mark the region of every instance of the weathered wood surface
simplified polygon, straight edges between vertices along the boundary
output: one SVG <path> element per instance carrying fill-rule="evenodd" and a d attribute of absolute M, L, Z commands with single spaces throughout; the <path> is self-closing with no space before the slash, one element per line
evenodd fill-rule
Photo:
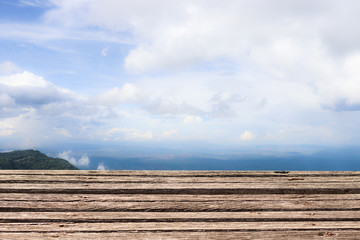
<path fill-rule="evenodd" d="M 285 172 L 209 171 L 31 171 L 0 171 L 0 239 L 179 239 L 360 239 L 360 172 Z"/>

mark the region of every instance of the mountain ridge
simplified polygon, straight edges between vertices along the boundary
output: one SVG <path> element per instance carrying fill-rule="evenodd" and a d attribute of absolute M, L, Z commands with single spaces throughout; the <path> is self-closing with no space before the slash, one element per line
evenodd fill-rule
<path fill-rule="evenodd" d="M 73 165 L 66 160 L 59 158 L 55 158 L 49 157 L 43 153 L 39 151 L 35 150 L 14 150 L 16 151 L 6 152 L 0 153 L 0 169 L 7 170 L 5 169 L 12 170 L 78 170 L 78 168 Z"/>

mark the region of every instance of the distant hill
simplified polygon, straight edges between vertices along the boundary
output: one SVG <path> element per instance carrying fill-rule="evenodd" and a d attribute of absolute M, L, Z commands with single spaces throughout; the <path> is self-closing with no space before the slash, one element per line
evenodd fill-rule
<path fill-rule="evenodd" d="M 35 170 L 77 170 L 77 168 L 66 160 L 58 158 L 52 158 L 47 156 L 39 151 L 33 150 L 22 150 L 20 151 L 15 151 L 3 153 L 0 153 L 0 169 L 12 169 Z"/>

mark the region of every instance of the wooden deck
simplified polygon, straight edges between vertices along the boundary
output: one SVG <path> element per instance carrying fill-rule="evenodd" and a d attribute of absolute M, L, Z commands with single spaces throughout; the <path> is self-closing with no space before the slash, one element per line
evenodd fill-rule
<path fill-rule="evenodd" d="M 0 239 L 184 239 L 360 239 L 360 172 L 285 172 L 191 171 L 0 171 Z"/>

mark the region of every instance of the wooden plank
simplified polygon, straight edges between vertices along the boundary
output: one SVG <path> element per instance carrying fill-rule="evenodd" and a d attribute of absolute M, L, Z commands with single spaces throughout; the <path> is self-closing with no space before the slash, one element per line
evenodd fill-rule
<path fill-rule="evenodd" d="M 163 177 L 174 176 L 183 177 L 181 176 L 190 177 L 201 177 L 208 176 L 212 177 L 217 176 L 250 177 L 259 177 L 284 176 L 297 177 L 302 176 L 306 177 L 311 176 L 326 176 L 330 177 L 347 176 L 360 176 L 360 171 L 161 171 L 149 171 L 145 170 L 133 171 L 123 170 L 119 171 L 115 170 L 111 171 L 75 170 L 0 170 L 0 175 L 9 175 L 13 176 L 18 175 L 56 175 L 79 176 L 88 176 L 86 175 L 95 176 L 159 176 Z"/>
<path fill-rule="evenodd" d="M 308 221 L 360 221 L 360 211 L 292 211 L 291 213 L 282 211 L 278 211 L 260 212 L 253 211 L 249 212 L 135 212 L 50 212 L 2 212 L 0 216 L 0 223 L 31 222 L 106 222 L 110 223 L 115 222 L 197 222 L 248 222 L 252 221 L 256 222 L 275 221 L 293 221 L 291 222 Z"/>
<path fill-rule="evenodd" d="M 303 177 L 307 178 L 328 177 L 334 178 L 345 177 L 360 177 L 360 172 L 315 172 L 311 171 L 309 172 L 303 171 L 298 172 L 294 171 L 288 172 L 266 171 L 88 171 L 82 170 L 78 171 L 54 170 L 0 170 L 0 177 L 5 178 L 10 176 L 15 177 L 33 178 L 40 177 L 58 177 L 56 176 L 66 177 L 85 178 L 87 177 L 92 178 L 101 177 L 105 178 L 109 177 L 114 179 L 119 178 L 133 177 L 146 178 L 159 178 L 163 179 L 172 178 L 219 178 L 223 177 L 228 178 L 252 178 L 256 179 L 261 178 L 270 178 L 275 177 L 280 178 Z"/>
<path fill-rule="evenodd" d="M 202 177 L 184 177 L 170 176 L 166 177 L 142 176 L 86 176 L 82 175 L 76 176 L 48 175 L 0 175 L 0 184 L 14 184 L 18 183 L 29 184 L 46 184 L 77 183 L 75 184 L 86 183 L 102 183 L 110 184 L 133 183 L 151 183 L 155 184 L 162 183 L 168 183 L 172 184 L 177 183 L 251 183 L 282 183 L 287 184 L 292 182 L 295 183 L 314 183 L 318 184 L 327 183 L 360 183 L 360 176 L 338 176 L 330 179 L 328 176 L 321 176 L 313 177 L 315 176 L 301 177 L 277 177 L 271 176 L 266 178 L 260 177 L 225 177 L 221 176 L 209 177 L 210 176 Z"/>
<path fill-rule="evenodd" d="M 0 223 L 0 231 L 5 232 L 65 232 L 63 231 L 72 232 L 113 232 L 136 231 L 241 231 L 258 231 L 269 230 L 273 231 L 290 230 L 343 230 L 353 230 L 360 231 L 360 226 L 359 221 L 318 221 L 296 222 L 281 221 L 277 222 L 206 222 L 206 224 L 199 222 L 156 222 L 128 223 L 116 222 L 111 224 L 105 223 L 51 223 L 47 222 L 43 223 Z"/>
<path fill-rule="evenodd" d="M 120 195 L 112 194 L 42 194 L 20 193 L 0 193 L 0 201 L 28 201 L 36 203 L 39 202 L 111 202 L 155 202 L 155 201 L 162 202 L 200 202 L 223 201 L 279 201 L 277 200 L 286 201 L 300 201 L 304 200 L 309 201 L 325 201 L 330 202 L 337 201 L 360 200 L 360 194 L 312 194 L 308 195 L 304 194 L 258 194 L 254 195 L 246 194 L 220 195 L 186 195 L 180 194 L 176 195 L 158 194 L 118 194 Z"/>
<path fill-rule="evenodd" d="M 221 184 L 213 183 L 203 183 L 197 184 L 193 183 L 165 184 L 161 183 L 157 184 L 148 184 L 144 183 L 138 184 L 131 183 L 117 184 L 74 184 L 70 183 L 66 184 L 0 184 L 0 193 L 37 193 L 78 194 L 224 194 L 310 194 L 360 194 L 360 183 L 332 183 L 312 184 L 292 183 L 274 184 L 276 183 L 256 183 L 252 184 L 246 183 L 225 183 Z"/>
<path fill-rule="evenodd" d="M 271 189 L 280 188 L 307 188 L 311 189 L 333 188 L 360 188 L 360 181 L 354 182 L 324 182 L 317 184 L 302 182 L 286 182 L 282 181 L 272 182 L 265 182 L 238 182 L 232 183 L 225 182 L 221 183 L 214 182 L 204 183 L 188 182 L 184 183 L 180 182 L 170 183 L 165 182 L 153 183 L 114 183 L 110 184 L 102 183 L 46 183 L 42 184 L 22 183 L 0 183 L 0 189 L 4 190 L 9 189 L 50 189 L 54 188 L 61 189 L 130 189 L 185 189 L 189 188 L 214 189 L 233 189 L 237 188 L 242 189 L 247 189 L 251 188 L 256 189 L 262 189 L 267 188 Z"/>
<path fill-rule="evenodd" d="M 4 233 L 0 232 L 0 239 L 15 240 L 42 239 L 61 239 L 65 240 L 80 239 L 88 239 L 86 240 L 101 239 L 114 240 L 121 239 L 156 240 L 189 239 L 212 240 L 216 240 L 220 239 L 224 240 L 235 239 L 259 239 L 263 240 L 276 239 L 290 239 L 294 240 L 303 239 L 322 239 L 320 240 L 329 239 L 334 239 L 343 240 L 356 239 L 360 235 L 360 231 L 348 230 L 344 230 L 340 231 L 336 230 L 307 230 L 305 231 L 239 231 L 223 232 L 219 231 L 207 232 L 187 232 L 183 231 L 175 232 L 108 232 L 101 233 L 81 232 L 72 233 L 74 232 L 45 232 L 41 233 L 35 232 L 25 233 Z"/>
<path fill-rule="evenodd" d="M 100 202 L 43 202 L 21 201 L 0 201 L 0 211 L 166 211 L 170 212 L 189 211 L 195 212 L 202 211 L 247 211 L 251 210 L 264 211 L 274 211 L 281 210 L 285 211 L 306 210 L 308 211 L 325 209 L 330 211 L 333 210 L 360 210 L 360 201 L 356 200 L 340 201 L 334 201 L 330 202 L 324 201 L 314 201 L 303 199 L 305 200 L 295 201 L 280 200 L 274 201 L 230 201 L 192 202 L 129 202 Z"/>

